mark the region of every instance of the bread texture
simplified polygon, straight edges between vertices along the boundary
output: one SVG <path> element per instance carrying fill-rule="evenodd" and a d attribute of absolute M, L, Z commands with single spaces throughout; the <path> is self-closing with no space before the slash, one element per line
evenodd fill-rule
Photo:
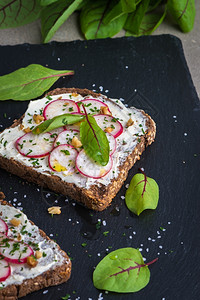
<path fill-rule="evenodd" d="M 61 255 L 63 259 L 62 264 L 58 264 L 50 268 L 46 271 L 37 276 L 33 276 L 33 278 L 29 278 L 24 280 L 21 284 L 10 284 L 0 289 L 0 300 L 15 300 L 28 294 L 50 286 L 58 285 L 65 282 L 70 278 L 71 272 L 71 262 L 69 258 L 65 252 L 57 245 L 57 248 Z M 1 210 L 1 206 L 6 206 L 12 208 L 11 204 L 4 200 L 4 194 L 0 191 L 0 219 L 2 214 Z M 39 233 L 42 238 L 47 241 L 47 242 L 52 240 L 45 234 L 46 233 L 39 228 Z M 29 222 L 33 225 L 35 224 L 32 221 Z M 3 285 L 6 281 L 2 282 Z M 14 266 L 11 267 L 14 268 Z"/>
<path fill-rule="evenodd" d="M 58 193 L 68 196 L 89 208 L 97 211 L 101 211 L 108 207 L 122 186 L 128 175 L 128 171 L 132 168 L 136 161 L 139 160 L 141 155 L 147 146 L 151 144 L 154 141 L 156 132 L 156 127 L 154 122 L 151 117 L 142 110 L 138 110 L 143 116 L 145 120 L 146 130 L 138 139 L 137 145 L 133 145 L 132 149 L 126 156 L 122 163 L 118 167 L 118 176 L 111 179 L 109 183 L 105 185 L 97 181 L 88 188 L 80 187 L 74 182 L 72 183 L 63 181 L 60 177 L 55 174 L 49 176 L 44 173 L 40 173 L 38 169 L 26 165 L 14 159 L 14 157 L 8 158 L 0 154 L 0 167 L 26 180 L 48 188 Z M 96 98 L 101 97 L 106 100 L 109 105 L 109 101 L 113 106 L 113 100 L 105 96 L 98 94 L 86 89 L 70 88 L 58 88 L 46 94 L 49 96 L 58 95 L 66 93 L 79 94 L 84 97 L 89 96 Z M 23 115 L 19 120 L 15 120 L 11 128 L 18 126 L 22 123 Z M 114 103 L 120 108 L 121 104 Z"/>

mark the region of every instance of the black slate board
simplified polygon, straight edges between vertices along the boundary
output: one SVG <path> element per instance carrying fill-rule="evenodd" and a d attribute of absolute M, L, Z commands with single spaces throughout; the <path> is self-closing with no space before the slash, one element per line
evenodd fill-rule
<path fill-rule="evenodd" d="M 139 167 L 144 167 L 146 174 L 158 182 L 160 189 L 160 198 L 158 208 L 154 211 L 146 211 L 139 218 L 131 214 L 127 209 L 121 197 L 125 195 L 125 185 L 121 190 L 109 208 L 103 212 L 98 213 L 89 211 L 71 201 L 67 202 L 63 196 L 58 196 L 35 185 L 24 182 L 17 177 L 0 170 L 0 187 L 15 206 L 23 206 L 25 214 L 49 235 L 53 235 L 62 248 L 68 252 L 72 258 L 73 267 L 71 279 L 67 283 L 28 295 L 24 299 L 44 299 L 53 300 L 60 299 L 67 294 L 71 295 L 71 299 L 98 299 L 100 292 L 94 288 L 92 282 L 92 273 L 94 268 L 106 252 L 123 247 L 141 248 L 143 256 L 149 261 L 159 256 L 158 262 L 151 266 L 151 280 L 147 287 L 135 294 L 128 294 L 102 293 L 103 299 L 146 299 L 159 300 L 179 299 L 183 300 L 194 299 L 199 299 L 200 285 L 199 249 L 200 245 L 199 220 L 200 206 L 199 202 L 200 188 L 199 180 L 200 160 L 200 106 L 183 53 L 181 42 L 171 35 L 148 37 L 111 39 L 92 41 L 77 41 L 66 43 L 52 43 L 45 45 L 34 45 L 4 46 L 0 47 L 1 68 L 0 76 L 32 63 L 36 63 L 56 69 L 75 69 L 75 76 L 59 80 L 52 88 L 59 87 L 78 87 L 99 90 L 111 97 L 124 98 L 126 103 L 145 109 L 154 119 L 157 124 L 157 135 L 155 143 L 148 148 L 130 172 L 126 184 L 130 182 L 131 178 L 137 171 Z M 0 103 L 0 123 L 3 129 L 10 125 L 13 119 L 20 117 L 27 108 L 28 102 L 19 102 L 7 101 Z M 47 209 L 57 198 L 62 208 L 62 215 L 51 218 L 47 213 Z M 95 225 L 99 219 L 106 225 L 97 230 Z M 114 215 L 116 205 L 120 208 L 119 216 Z M 107 237 L 102 234 L 106 231 L 110 231 Z M 87 247 L 82 247 L 81 243 L 87 243 Z M 165 228 L 163 232 L 159 227 Z"/>

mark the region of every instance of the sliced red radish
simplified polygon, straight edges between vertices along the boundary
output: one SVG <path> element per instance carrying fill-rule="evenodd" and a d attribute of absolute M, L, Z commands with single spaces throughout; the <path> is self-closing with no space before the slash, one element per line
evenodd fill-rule
<path fill-rule="evenodd" d="M 109 114 L 110 113 L 111 113 L 108 106 L 103 102 L 99 100 L 91 98 L 89 99 L 85 99 L 77 102 L 77 103 L 80 108 L 80 112 L 84 113 L 84 111 L 82 107 L 83 104 L 85 108 L 87 113 L 89 114 L 93 114 L 102 113 L 102 109 L 104 108 L 105 109 L 105 113 Z"/>
<path fill-rule="evenodd" d="M 79 112 L 80 111 L 78 105 L 73 100 L 65 99 L 59 99 L 52 101 L 49 104 L 48 103 L 44 109 L 43 114 L 43 115 L 45 119 L 52 119 L 53 117 L 67 113 Z"/>
<path fill-rule="evenodd" d="M 65 172 L 66 175 L 68 175 L 74 172 L 75 168 L 75 161 L 77 154 L 78 153 L 76 149 L 70 145 L 66 144 L 62 145 L 60 145 L 57 147 L 53 149 L 49 156 L 49 165 L 50 167 L 53 171 L 62 172 L 60 171 Z"/>
<path fill-rule="evenodd" d="M 4 281 L 10 276 L 11 272 L 11 268 L 6 260 L 0 257 L 0 282 L 3 282 Z"/>
<path fill-rule="evenodd" d="M 97 115 L 92 116 L 95 118 L 95 119 L 99 127 L 106 132 L 108 132 L 114 136 L 116 138 L 120 135 L 121 135 L 123 131 L 123 127 L 121 123 L 116 119 L 113 117 L 109 115 L 101 114 Z"/>
<path fill-rule="evenodd" d="M 17 139 L 16 143 L 16 147 L 20 154 L 27 157 L 34 158 L 32 157 L 37 158 L 42 157 L 48 155 L 53 148 L 53 144 L 55 139 L 55 136 L 49 132 L 38 135 L 35 135 L 30 132 Z"/>
<path fill-rule="evenodd" d="M 32 249 L 28 244 L 11 239 L 6 236 L 7 235 L 0 234 L 0 254 L 3 256 L 6 261 L 17 264 L 25 263 L 27 259 L 27 257 L 34 254 L 34 253 Z"/>
<path fill-rule="evenodd" d="M 98 179 L 105 176 L 111 169 L 113 164 L 112 159 L 113 158 L 109 157 L 109 161 L 107 165 L 106 166 L 102 166 L 96 163 L 86 155 L 84 149 L 78 153 L 76 160 L 76 167 L 79 172 L 83 175 L 91 178 Z"/>
<path fill-rule="evenodd" d="M 111 155 L 115 152 L 117 144 L 115 137 L 111 134 L 110 133 L 106 133 L 107 138 L 109 143 L 110 149 L 110 155 Z"/>
<path fill-rule="evenodd" d="M 0 233 L 2 233 L 6 235 L 7 235 L 8 231 L 8 227 L 4 220 L 3 221 L 0 217 Z"/>
<path fill-rule="evenodd" d="M 71 145 L 72 140 L 75 136 L 76 137 L 80 140 L 80 132 L 77 130 L 65 130 L 61 132 L 57 137 L 54 143 L 54 147 L 55 147 L 62 144 L 67 144 Z"/>

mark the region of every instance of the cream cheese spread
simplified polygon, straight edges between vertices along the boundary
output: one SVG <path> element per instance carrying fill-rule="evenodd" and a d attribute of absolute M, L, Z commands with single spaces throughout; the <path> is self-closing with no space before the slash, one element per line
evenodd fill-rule
<path fill-rule="evenodd" d="M 140 140 L 140 136 L 144 135 L 147 128 L 146 123 L 147 117 L 139 110 L 133 107 L 127 108 L 120 100 L 114 99 L 107 99 L 103 96 L 99 96 L 97 99 L 107 104 L 111 112 L 113 117 L 119 120 L 123 127 L 123 133 L 116 138 L 117 142 L 117 146 L 116 150 L 112 156 L 113 162 L 112 169 L 105 176 L 98 179 L 90 178 L 80 174 L 81 173 L 76 172 L 66 175 L 65 171 L 58 172 L 54 172 L 54 175 L 58 176 L 64 181 L 70 183 L 75 183 L 78 187 L 89 189 L 91 185 L 98 184 L 108 185 L 113 178 L 117 178 L 119 173 L 119 166 L 125 161 L 127 157 L 134 149 Z M 16 150 L 15 143 L 18 138 L 24 135 L 24 131 L 18 125 L 17 127 L 4 130 L 0 135 L 0 155 L 1 155 L 9 159 L 13 159 L 27 166 L 33 167 L 37 171 L 46 175 L 51 175 L 52 171 L 49 166 L 48 161 L 48 157 L 38 158 L 36 160 L 23 156 Z M 52 96 L 48 96 L 38 100 L 30 101 L 29 105 L 22 122 L 24 128 L 30 127 L 32 129 L 37 125 L 33 119 L 33 114 L 41 114 L 47 104 L 57 99 L 70 99 L 76 102 L 85 99 L 95 99 L 91 96 L 84 97 L 78 94 L 68 93 Z M 126 127 L 127 123 L 130 118 L 133 120 L 133 125 Z"/>
<path fill-rule="evenodd" d="M 11 275 L 4 281 L 0 283 L 0 288 L 3 288 L 9 285 L 20 285 L 26 279 L 33 278 L 47 271 L 52 268 L 56 267 L 63 264 L 65 262 L 67 262 L 65 257 L 63 257 L 62 251 L 58 249 L 58 245 L 54 241 L 46 239 L 40 235 L 39 228 L 28 220 L 26 215 L 19 210 L 13 207 L 6 205 L 0 204 L 0 217 L 8 226 L 8 238 L 13 238 L 17 240 L 17 236 L 20 234 L 22 241 L 29 245 L 35 252 L 36 250 L 42 252 L 42 258 L 38 259 L 38 263 L 35 267 L 31 268 L 26 263 L 22 264 L 17 264 L 9 263 L 11 267 Z M 13 218 L 17 218 L 21 223 L 17 226 L 14 227 L 10 222 Z"/>

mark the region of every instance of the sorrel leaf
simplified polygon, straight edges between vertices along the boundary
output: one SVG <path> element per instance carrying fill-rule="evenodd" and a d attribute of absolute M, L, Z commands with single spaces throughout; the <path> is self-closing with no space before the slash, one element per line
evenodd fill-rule
<path fill-rule="evenodd" d="M 105 15 L 104 22 L 105 24 L 109 24 L 108 23 L 113 21 L 117 18 L 125 14 L 133 12 L 136 8 L 136 4 L 134 0 L 129 1 L 125 0 L 121 0 Z"/>
<path fill-rule="evenodd" d="M 103 166 L 107 165 L 107 164 L 109 160 L 109 154 L 110 150 L 109 143 L 107 137 L 105 133 L 97 124 L 97 123 L 93 116 L 87 115 L 86 110 L 85 112 L 86 120 L 80 124 L 80 136 L 81 142 L 87 155 L 96 162 Z M 83 105 L 84 111 L 85 109 Z"/>
<path fill-rule="evenodd" d="M 57 81 L 59 77 L 69 75 L 73 75 L 75 71 L 63 70 L 55 70 L 47 68 L 37 64 L 32 64 L 24 68 L 21 68 L 9 74 L 0 77 L 0 100 L 10 100 L 8 99 L 17 100 L 29 100 L 37 97 L 41 95 L 53 85 L 53 83 Z"/>
<path fill-rule="evenodd" d="M 167 5 L 169 11 L 179 26 L 183 32 L 188 32 L 192 30 L 194 25 L 195 13 L 195 0 L 182 0 L 178 1 L 174 0 L 168 0 Z"/>
<path fill-rule="evenodd" d="M 33 129 L 32 133 L 34 134 L 38 134 L 48 132 L 57 128 L 61 127 L 65 125 L 70 125 L 78 122 L 84 119 L 85 117 L 84 115 L 74 114 L 67 114 L 60 115 L 53 118 L 45 121 L 40 124 Z"/>
<path fill-rule="evenodd" d="M 104 0 L 99 0 L 95 1 L 91 0 L 89 1 L 88 1 L 87 5 L 83 6 L 80 16 L 80 19 L 81 29 L 86 39 L 90 39 L 101 38 L 111 37 L 118 33 L 123 27 L 127 17 L 126 13 L 120 16 L 111 22 L 110 22 L 106 25 L 104 22 L 104 18 L 107 13 L 113 6 L 113 2 L 115 2 L 116 1 Z"/>
<path fill-rule="evenodd" d="M 96 288 L 114 292 L 123 293 L 136 292 L 140 290 L 145 287 L 148 283 L 150 279 L 150 272 L 148 266 L 156 261 L 156 259 L 148 263 L 144 263 L 141 253 L 137 249 L 131 248 L 121 248 L 110 253 L 100 261 L 98 265 L 97 265 L 93 274 L 93 283 Z"/>
<path fill-rule="evenodd" d="M 151 178 L 147 177 L 145 173 L 139 173 L 135 175 L 134 175 L 126 192 L 125 197 L 125 201 L 127 206 L 130 211 L 139 216 L 144 210 L 149 209 L 156 209 L 157 205 L 158 205 L 159 193 L 159 188 L 155 180 Z"/>
<path fill-rule="evenodd" d="M 13 1 L 7 0 L 1 0 L 0 7 L 0 28 L 7 28 L 21 26 L 30 23 L 39 18 L 41 10 L 41 8 L 37 0 L 11 0 Z"/>
<path fill-rule="evenodd" d="M 41 29 L 44 43 L 46 43 L 50 41 L 50 40 L 58 29 L 68 18 L 78 7 L 82 2 L 84 0 L 73 0 L 75 1 L 70 0 L 66 0 L 66 1 L 57 2 L 50 5 L 46 7 L 42 10 L 41 17 Z"/>
<path fill-rule="evenodd" d="M 59 2 L 59 0 L 40 0 L 40 5 L 43 6 L 47 6 L 53 4 L 51 3 Z"/>

